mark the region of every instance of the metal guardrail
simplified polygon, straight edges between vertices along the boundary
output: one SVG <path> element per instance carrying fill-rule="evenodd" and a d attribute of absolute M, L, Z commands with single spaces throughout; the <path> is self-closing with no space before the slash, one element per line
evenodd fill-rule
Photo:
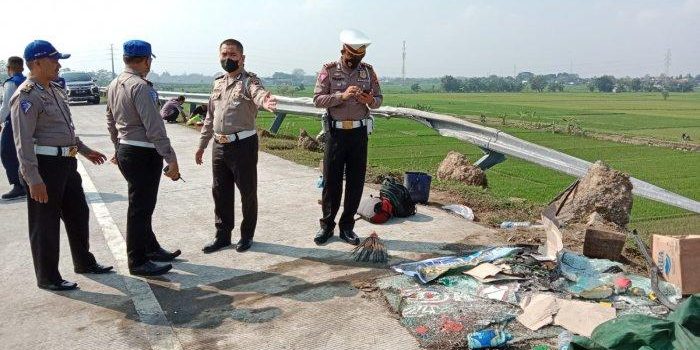
<path fill-rule="evenodd" d="M 495 159 L 487 167 L 505 159 L 504 154 L 535 163 L 548 168 L 560 171 L 573 176 L 580 177 L 585 175 L 592 163 L 551 149 L 522 140 L 496 129 L 472 123 L 456 117 L 412 109 L 386 106 L 370 111 L 374 115 L 412 119 L 436 130 L 443 136 L 454 137 L 473 144 L 481 148 L 487 155 L 479 161 L 489 162 L 489 158 Z M 698 213 L 700 213 L 700 202 L 680 195 L 635 178 L 631 178 L 634 194 L 657 201 Z M 276 118 L 270 130 L 275 132 L 287 114 L 302 115 L 320 117 L 326 110 L 315 107 L 311 98 L 292 98 L 280 96 L 276 96 L 277 102 Z M 169 99 L 181 95 L 185 96 L 187 102 L 194 104 L 203 104 L 208 102 L 209 94 L 197 94 L 176 92 L 158 91 L 160 99 Z"/>

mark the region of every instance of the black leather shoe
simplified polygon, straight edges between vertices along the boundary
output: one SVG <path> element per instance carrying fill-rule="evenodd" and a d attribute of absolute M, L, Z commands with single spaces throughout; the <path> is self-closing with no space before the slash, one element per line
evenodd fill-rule
<path fill-rule="evenodd" d="M 323 229 L 320 229 L 317 233 L 314 238 L 314 242 L 318 245 L 321 245 L 327 242 L 333 235 L 333 231 L 331 230 L 327 231 Z"/>
<path fill-rule="evenodd" d="M 98 263 L 96 263 L 91 266 L 87 267 L 77 267 L 74 269 L 75 273 L 83 274 L 87 273 L 94 274 L 103 274 L 111 272 L 113 268 L 113 266 L 105 266 Z"/>
<path fill-rule="evenodd" d="M 351 230 L 341 230 L 340 233 L 339 237 L 344 241 L 352 245 L 359 245 L 360 241 L 359 237 Z"/>
<path fill-rule="evenodd" d="M 132 275 L 148 276 L 152 276 L 161 275 L 166 273 L 172 269 L 172 265 L 168 263 L 166 264 L 161 264 L 151 261 L 149 261 L 141 265 L 134 267 L 130 267 L 129 270 Z"/>
<path fill-rule="evenodd" d="M 214 241 L 203 247 L 202 250 L 205 253 L 212 253 L 222 249 L 230 246 L 232 242 L 228 241 L 226 241 L 214 240 Z"/>
<path fill-rule="evenodd" d="M 179 249 L 172 252 L 169 252 L 162 248 L 160 248 L 154 252 L 146 254 L 146 257 L 150 260 L 158 262 L 169 262 L 173 260 L 181 254 L 181 252 Z"/>
<path fill-rule="evenodd" d="M 77 289 L 78 285 L 74 282 L 70 282 L 65 280 L 60 281 L 56 283 L 46 284 L 38 284 L 38 288 L 54 291 L 61 291 L 72 290 Z"/>
<path fill-rule="evenodd" d="M 236 245 L 236 251 L 239 252 L 244 252 L 251 248 L 253 242 L 252 240 L 248 240 L 244 241 L 245 240 L 240 240 Z"/>
<path fill-rule="evenodd" d="M 0 196 L 0 199 L 5 200 L 12 200 L 16 199 L 25 198 L 26 196 L 26 192 L 22 186 L 17 185 L 13 185 L 13 188 L 8 192 Z"/>

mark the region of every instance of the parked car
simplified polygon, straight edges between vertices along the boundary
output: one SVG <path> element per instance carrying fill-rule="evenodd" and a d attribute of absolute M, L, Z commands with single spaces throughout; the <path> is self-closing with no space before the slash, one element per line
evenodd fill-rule
<path fill-rule="evenodd" d="M 86 102 L 94 104 L 100 104 L 100 92 L 95 80 L 89 73 L 83 72 L 75 72 L 71 71 L 69 72 L 63 72 L 59 75 L 65 80 L 67 96 L 68 96 L 69 102 Z"/>

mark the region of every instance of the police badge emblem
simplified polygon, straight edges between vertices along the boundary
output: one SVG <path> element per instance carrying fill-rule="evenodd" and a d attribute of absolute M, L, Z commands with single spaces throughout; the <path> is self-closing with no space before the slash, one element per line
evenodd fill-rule
<path fill-rule="evenodd" d="M 32 106 L 32 105 L 31 101 L 27 100 L 21 100 L 20 103 L 21 110 L 26 114 L 30 109 Z"/>

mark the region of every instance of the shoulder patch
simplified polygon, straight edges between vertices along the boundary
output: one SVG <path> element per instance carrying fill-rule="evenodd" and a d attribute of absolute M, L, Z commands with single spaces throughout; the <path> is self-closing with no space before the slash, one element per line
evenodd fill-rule
<path fill-rule="evenodd" d="M 34 88 L 35 84 L 32 82 L 28 82 L 28 83 L 24 85 L 24 87 L 20 90 L 23 92 L 28 93 Z"/>
<path fill-rule="evenodd" d="M 20 99 L 20 107 L 21 109 L 25 114 L 31 109 L 32 105 L 31 101 L 30 101 L 26 99 L 22 99 L 21 101 Z"/>
<path fill-rule="evenodd" d="M 153 89 L 152 88 L 149 92 L 150 97 L 152 98 L 153 102 L 157 103 L 158 101 L 158 96 L 157 92 Z"/>
<path fill-rule="evenodd" d="M 372 65 L 369 64 L 364 62 L 361 62 L 361 65 L 370 69 L 373 69 Z"/>

